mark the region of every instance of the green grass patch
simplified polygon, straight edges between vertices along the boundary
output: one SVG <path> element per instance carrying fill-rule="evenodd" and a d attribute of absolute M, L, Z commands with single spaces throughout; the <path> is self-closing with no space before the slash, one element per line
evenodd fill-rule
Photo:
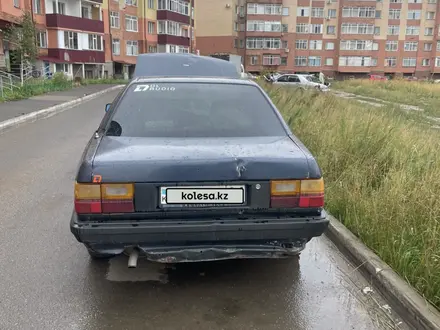
<path fill-rule="evenodd" d="M 439 309 L 440 307 L 440 152 L 440 132 L 410 118 L 403 112 L 391 106 L 378 108 L 339 98 L 330 93 L 302 92 L 266 85 L 265 88 L 294 132 L 314 154 L 322 169 L 326 185 L 326 209 L 340 220 L 368 246 Z"/>
<path fill-rule="evenodd" d="M 5 89 L 3 97 L 0 96 L 0 102 L 24 99 L 35 96 L 50 92 L 61 91 L 70 89 L 73 87 L 73 83 L 70 81 L 62 81 L 62 82 L 50 79 L 52 80 L 42 80 L 32 81 L 26 82 L 22 87 L 15 88 L 11 91 Z"/>
<path fill-rule="evenodd" d="M 42 79 L 34 80 L 32 79 L 26 82 L 23 86 L 15 88 L 11 91 L 6 89 L 5 88 L 3 98 L 0 94 L 0 102 L 10 101 L 24 99 L 51 92 L 68 90 L 78 86 L 82 86 L 96 84 L 127 84 L 128 80 L 118 79 L 93 79 L 81 80 L 77 82 L 71 80 L 67 80 L 66 77 L 61 74 L 55 74 L 53 78 L 44 80 Z"/>
<path fill-rule="evenodd" d="M 130 81 L 129 80 L 119 79 L 113 79 L 109 78 L 107 79 L 87 79 L 82 81 L 81 84 L 84 85 L 103 84 L 126 84 Z"/>
<path fill-rule="evenodd" d="M 418 106 L 425 110 L 426 114 L 437 117 L 440 117 L 440 84 L 421 82 L 399 80 L 379 81 L 375 81 L 360 79 L 355 80 L 349 80 L 332 83 L 332 88 L 359 95 L 377 98 L 387 101 L 410 105 Z"/>

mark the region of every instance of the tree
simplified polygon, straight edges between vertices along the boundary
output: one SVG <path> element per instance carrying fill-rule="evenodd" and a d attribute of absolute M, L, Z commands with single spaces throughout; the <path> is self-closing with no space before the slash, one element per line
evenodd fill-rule
<path fill-rule="evenodd" d="M 19 21 L 17 23 L 9 25 L 5 30 L 4 37 L 7 41 L 11 43 L 11 47 L 14 51 L 11 55 L 13 62 L 22 62 L 34 63 L 38 56 L 38 50 L 36 36 L 37 29 L 31 13 L 29 11 L 25 11 Z"/>

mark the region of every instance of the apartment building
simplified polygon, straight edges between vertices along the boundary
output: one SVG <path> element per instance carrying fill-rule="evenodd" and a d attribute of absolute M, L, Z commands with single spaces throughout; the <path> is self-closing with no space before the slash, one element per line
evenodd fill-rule
<path fill-rule="evenodd" d="M 137 54 L 149 52 L 192 52 L 194 48 L 194 0 L 0 0 L 0 29 L 10 24 L 19 22 L 23 10 L 31 11 L 37 27 L 37 41 L 40 48 L 39 57 L 36 66 L 44 72 L 62 72 L 71 77 L 99 78 L 97 77 L 115 76 L 128 78 L 133 74 Z M 0 31 L 0 70 L 9 70 L 9 52 L 13 50 L 13 45 L 3 41 Z"/>
<path fill-rule="evenodd" d="M 330 76 L 363 76 L 369 74 L 385 74 L 423 77 L 440 75 L 440 28 L 439 5 L 437 0 L 238 0 L 206 0 L 197 2 L 197 46 L 203 56 L 215 53 L 234 53 L 242 56 L 243 63 L 247 71 L 256 73 L 268 70 L 291 72 L 322 72 Z"/>

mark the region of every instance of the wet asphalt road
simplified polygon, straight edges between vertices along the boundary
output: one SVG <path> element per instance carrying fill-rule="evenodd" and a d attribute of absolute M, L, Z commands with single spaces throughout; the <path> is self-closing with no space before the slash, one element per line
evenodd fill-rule
<path fill-rule="evenodd" d="M 386 304 L 375 292 L 365 294 L 362 290 L 369 285 L 325 236 L 311 241 L 299 259 L 235 261 L 180 265 L 173 269 L 166 269 L 161 265 L 139 260 L 138 269 L 127 269 L 125 256 L 108 262 L 91 262 L 84 247 L 78 243 L 70 233 L 69 222 L 73 204 L 73 181 L 79 158 L 85 145 L 104 114 L 104 105 L 116 96 L 113 92 L 55 116 L 8 131 L 0 136 L 0 329 L 77 330 L 120 329 L 201 329 L 205 330 L 236 329 L 292 330 L 313 329 L 337 330 L 352 329 L 407 329 L 393 313 L 387 311 Z"/>

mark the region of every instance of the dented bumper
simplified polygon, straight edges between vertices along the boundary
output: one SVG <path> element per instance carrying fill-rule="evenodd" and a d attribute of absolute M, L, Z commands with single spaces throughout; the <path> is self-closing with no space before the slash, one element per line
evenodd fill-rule
<path fill-rule="evenodd" d="M 244 258 L 279 258 L 298 253 L 304 248 L 307 241 L 314 237 L 320 236 L 327 228 L 329 221 L 324 210 L 319 217 L 284 217 L 249 219 L 242 220 L 238 219 L 223 221 L 211 219 L 199 219 L 131 221 L 93 222 L 88 223 L 79 221 L 75 212 L 73 212 L 70 228 L 77 240 L 97 252 L 112 255 L 118 255 L 131 248 L 139 248 L 140 254 L 153 261 L 169 263 L 203 261 Z"/>

